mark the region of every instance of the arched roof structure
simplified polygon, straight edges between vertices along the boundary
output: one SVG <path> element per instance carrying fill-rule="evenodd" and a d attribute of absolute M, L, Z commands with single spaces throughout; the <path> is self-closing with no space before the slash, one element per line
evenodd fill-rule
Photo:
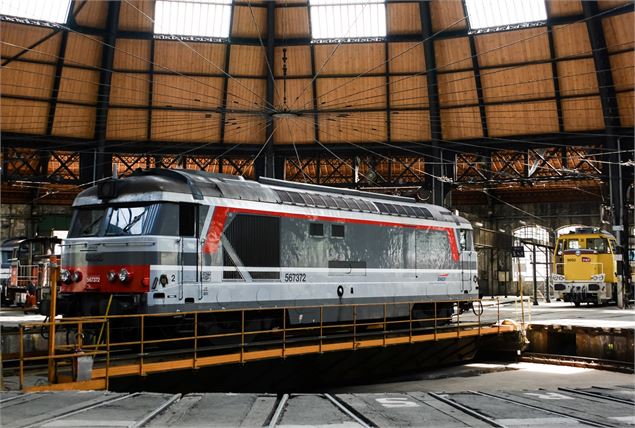
<path fill-rule="evenodd" d="M 2 184 L 6 202 L 37 199 L 49 204 L 66 198 L 46 195 L 74 195 L 82 185 L 110 175 L 115 162 L 121 175 L 145 167 L 185 168 L 257 176 L 261 175 L 320 184 L 369 188 L 429 189 L 432 202 L 442 203 L 447 189 L 477 200 L 482 188 L 498 188 L 513 198 L 526 198 L 538 189 L 566 189 L 569 196 L 584 197 L 618 176 L 633 146 L 634 34 L 634 6 L 632 1 L 546 0 L 546 19 L 489 29 L 472 29 L 464 0 L 385 1 L 386 36 L 353 39 L 346 37 L 317 40 L 312 38 L 311 8 L 318 5 L 305 0 L 255 1 L 229 0 L 229 36 L 181 36 L 177 34 L 155 34 L 156 2 L 148 0 L 72 1 L 67 21 L 55 24 L 6 15 L 1 17 Z"/>

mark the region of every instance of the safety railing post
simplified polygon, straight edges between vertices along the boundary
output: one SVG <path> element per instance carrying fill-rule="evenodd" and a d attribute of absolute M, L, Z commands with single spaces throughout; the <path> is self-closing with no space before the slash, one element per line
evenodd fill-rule
<path fill-rule="evenodd" d="M 140 358 L 139 362 L 140 364 L 139 369 L 139 373 L 142 377 L 144 374 L 144 367 L 145 337 L 145 316 L 141 313 L 140 320 Z"/>
<path fill-rule="evenodd" d="M 323 306 L 320 306 L 320 317 L 319 342 L 319 350 L 320 354 L 324 351 L 322 350 L 323 342 Z"/>
<path fill-rule="evenodd" d="M 108 390 L 109 388 L 109 376 L 110 354 L 110 324 L 109 320 L 106 320 L 106 356 L 105 379 L 105 389 Z"/>
<path fill-rule="evenodd" d="M 19 363 L 19 386 L 21 390 L 24 388 L 24 326 L 20 324 L 19 331 L 19 356 L 20 354 Z"/>
<path fill-rule="evenodd" d="M 244 364 L 244 355 L 245 333 L 245 311 L 243 308 L 241 311 L 241 333 L 240 338 L 241 336 L 240 351 L 240 362 Z"/>
<path fill-rule="evenodd" d="M 357 312 L 357 305 L 353 306 L 353 338 L 352 349 L 355 350 L 356 350 L 356 340 Z"/>
<path fill-rule="evenodd" d="M 437 333 L 437 313 L 438 315 L 437 308 L 437 303 L 435 300 L 433 307 L 434 312 L 433 316 L 434 322 L 434 341 L 436 341 L 438 340 Z"/>
<path fill-rule="evenodd" d="M 410 306 L 412 305 L 408 304 L 409 316 L 409 343 L 412 344 L 413 342 L 413 323 L 412 314 L 414 306 L 415 305 Z"/>
<path fill-rule="evenodd" d="M 198 342 L 198 313 L 197 311 L 194 315 L 194 342 L 193 363 L 193 369 L 197 368 L 197 364 Z"/>
<path fill-rule="evenodd" d="M 388 304 L 384 303 L 383 308 L 383 339 L 382 341 L 383 347 L 386 347 L 386 340 L 387 320 L 387 305 Z"/>
<path fill-rule="evenodd" d="M 286 358 L 286 308 L 283 308 L 283 329 L 282 348 L 282 358 Z"/>
<path fill-rule="evenodd" d="M 460 301 L 458 301 L 457 304 L 457 338 L 460 338 L 460 322 L 461 308 Z"/>
<path fill-rule="evenodd" d="M 500 314 L 500 299 L 501 298 L 497 297 L 497 325 L 498 329 L 497 333 L 500 334 L 501 325 Z"/>
<path fill-rule="evenodd" d="M 482 302 L 479 300 L 478 299 L 480 309 L 478 313 L 478 335 L 480 338 L 481 334 L 481 316 L 483 311 L 481 310 L 483 309 Z M 474 301 L 472 304 L 472 308 L 474 308 Z"/>

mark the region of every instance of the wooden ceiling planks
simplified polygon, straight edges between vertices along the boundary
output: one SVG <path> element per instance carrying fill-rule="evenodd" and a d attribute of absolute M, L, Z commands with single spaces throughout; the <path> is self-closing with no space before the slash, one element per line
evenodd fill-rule
<path fill-rule="evenodd" d="M 305 7 L 296 6 L 294 7 L 279 7 L 275 9 L 275 37 L 281 39 L 310 37 L 309 8 Z"/>
<path fill-rule="evenodd" d="M 489 105 L 485 106 L 488 128 L 490 136 L 495 137 L 551 133 L 558 133 L 558 122 L 556 102 L 552 101 L 545 101 L 529 102 L 513 104 Z"/>
<path fill-rule="evenodd" d="M 614 54 L 609 56 L 611 67 L 614 86 L 616 91 L 631 90 L 635 89 L 635 52 L 630 51 L 619 54 Z"/>
<path fill-rule="evenodd" d="M 580 0 L 547 0 L 546 3 L 548 16 L 551 17 L 574 16 L 578 16 L 583 14 L 582 4 Z"/>
<path fill-rule="evenodd" d="M 382 109 L 386 109 L 386 82 L 385 77 L 380 77 L 338 78 L 321 78 L 317 79 L 317 105 L 319 110 L 339 109 L 343 110 L 365 108 Z"/>
<path fill-rule="evenodd" d="M 296 110 L 313 110 L 313 99 L 311 79 L 292 79 L 286 81 L 286 95 L 287 101 L 286 108 Z M 284 109 L 284 83 L 281 79 L 275 80 L 274 101 L 274 105 L 277 110 L 281 110 Z"/>
<path fill-rule="evenodd" d="M 8 59 L 20 53 L 45 37 L 50 36 L 50 38 L 20 56 L 21 59 L 49 62 L 55 62 L 59 53 L 59 49 L 61 38 L 61 32 L 55 33 L 55 29 L 12 23 L 3 21 L 1 24 L 2 34 L 0 46 L 0 52 L 3 59 Z"/>
<path fill-rule="evenodd" d="M 421 34 L 421 25 L 419 7 L 418 3 L 412 2 L 387 2 L 386 7 L 386 29 L 388 35 L 397 34 L 403 35 L 406 34 Z"/>
<path fill-rule="evenodd" d="M 555 92 L 552 72 L 550 64 L 533 64 L 531 65 L 504 68 L 490 69 L 481 71 L 481 79 L 485 103 L 517 101 L 529 99 L 555 97 Z"/>
<path fill-rule="evenodd" d="M 447 30 L 459 30 L 467 28 L 467 20 L 463 8 L 462 0 L 432 0 L 430 3 L 430 9 L 432 25 L 432 31 L 437 32 Z"/>
<path fill-rule="evenodd" d="M 99 72 L 97 71 L 68 67 L 63 67 L 58 94 L 58 102 L 79 102 L 91 104 L 95 104 L 97 100 L 97 96 L 99 85 Z"/>
<path fill-rule="evenodd" d="M 557 68 L 560 92 L 561 96 L 570 96 L 590 94 L 598 94 L 598 88 L 597 77 L 593 58 L 585 59 L 565 61 L 561 61 L 557 63 Z"/>
<path fill-rule="evenodd" d="M 0 100 L 0 107 L 2 110 L 0 117 L 2 130 L 8 132 L 14 132 L 32 134 L 45 134 L 49 108 L 48 103 L 44 102 L 7 98 L 3 96 Z"/>
<path fill-rule="evenodd" d="M 110 105 L 121 106 L 144 106 L 148 105 L 148 89 L 149 85 L 146 76 L 135 73 L 125 73 L 113 72 L 111 77 L 110 100 Z"/>
<path fill-rule="evenodd" d="M 509 64 L 543 60 L 548 60 L 550 57 L 549 44 L 547 35 L 547 31 L 545 27 L 537 27 L 535 28 L 523 29 L 512 31 L 484 34 L 475 36 L 476 51 L 479 56 L 479 64 L 482 66 L 496 66 Z"/>
<path fill-rule="evenodd" d="M 609 52 L 612 53 L 616 51 L 627 49 L 633 49 L 635 45 L 635 12 L 632 12 L 605 18 L 602 21 L 607 47 Z"/>
<path fill-rule="evenodd" d="M 444 140 L 449 140 L 473 138 L 479 138 L 483 137 L 480 112 L 478 107 L 461 107 L 457 108 L 445 108 L 441 110 L 441 119 L 442 136 Z M 439 118 L 434 119 L 439 121 Z"/>
<path fill-rule="evenodd" d="M 147 128 L 148 116 L 147 111 L 140 109 L 136 109 L 116 108 L 110 107 L 108 112 L 107 125 L 107 139 L 112 140 L 133 140 L 137 141 L 147 139 Z"/>
<path fill-rule="evenodd" d="M 340 143 L 344 144 L 381 142 L 386 141 L 386 112 L 351 112 L 349 113 L 335 113 L 321 114 L 319 118 L 319 140 L 324 143 Z"/>
<path fill-rule="evenodd" d="M 634 122 L 635 114 L 634 105 L 635 93 L 634 91 L 627 92 L 617 93 L 617 99 L 620 117 L 620 122 L 621 126 L 626 127 L 631 127 L 635 126 L 635 120 Z"/>
<path fill-rule="evenodd" d="M 153 110 L 153 117 L 151 129 L 151 138 L 156 141 L 162 141 L 202 143 L 214 143 L 219 141 L 220 131 L 220 115 L 216 113 L 161 110 L 160 110 Z"/>
<path fill-rule="evenodd" d="M 605 127 L 600 98 L 599 96 L 592 96 L 588 97 L 582 97 L 562 100 L 562 110 L 563 114 L 565 131 L 569 132 L 595 130 L 600 130 Z"/>
<path fill-rule="evenodd" d="M 121 2 L 119 17 L 119 30 L 134 31 L 152 32 L 154 28 L 154 16 L 155 2 L 146 0 L 126 0 Z"/>
<path fill-rule="evenodd" d="M 366 44 L 325 44 L 315 45 L 315 65 L 316 71 L 322 76 L 345 74 L 374 73 L 385 73 L 386 66 L 385 49 L 384 43 L 370 43 Z"/>
<path fill-rule="evenodd" d="M 227 115 L 224 126 L 225 138 L 225 144 L 263 144 L 266 140 L 266 123 L 264 115 L 260 114 L 239 114 L 233 113 Z"/>
<path fill-rule="evenodd" d="M 151 68 L 150 53 L 152 40 L 130 39 L 121 38 L 117 40 L 115 50 L 113 67 L 117 70 L 125 70 L 146 71 Z"/>
<path fill-rule="evenodd" d="M 291 145 L 296 144 L 312 144 L 315 142 L 314 131 L 314 125 L 313 116 L 309 114 L 296 117 L 288 117 L 274 118 L 273 125 L 275 131 L 273 139 L 275 144 L 287 144 Z"/>
<path fill-rule="evenodd" d="M 232 78 L 228 80 L 227 99 L 227 109 L 237 109 L 262 112 L 264 110 L 269 108 L 266 101 L 266 79 L 248 79 Z"/>
<path fill-rule="evenodd" d="M 56 136 L 82 138 L 90 139 L 94 138 L 95 123 L 96 111 L 96 107 L 88 107 L 65 104 L 58 103 L 52 129 L 52 135 Z"/>
<path fill-rule="evenodd" d="M 3 95 L 10 95 L 32 97 L 44 99 L 48 99 L 51 95 L 55 71 L 55 67 L 50 65 L 44 65 L 15 61 L 2 68 L 2 77 L 0 80 L 0 93 Z"/>
<path fill-rule="evenodd" d="M 428 95 L 427 80 L 425 76 L 392 76 L 390 79 L 389 88 L 391 109 L 408 108 L 428 108 Z"/>
<path fill-rule="evenodd" d="M 77 33 L 69 33 L 65 54 L 65 63 L 91 67 L 98 67 L 101 63 L 101 58 L 103 46 L 103 38 Z"/>
<path fill-rule="evenodd" d="M 77 1 L 73 2 L 74 6 L 74 10 L 75 20 L 79 25 L 101 29 L 105 28 L 108 8 L 108 2 L 104 1 L 94 1 L 84 0 L 82 1 Z"/>
<path fill-rule="evenodd" d="M 473 71 L 468 72 L 446 73 L 438 75 L 439 104 L 443 107 L 455 106 L 454 107 L 478 103 L 478 99 L 475 80 Z"/>
<path fill-rule="evenodd" d="M 556 57 L 560 58 L 591 54 L 591 46 L 586 23 L 576 23 L 560 26 L 554 26 L 552 32 Z"/>
<path fill-rule="evenodd" d="M 236 5 L 233 10 L 231 37 L 249 37 L 262 39 L 266 45 L 267 31 L 267 10 L 265 7 L 243 6 Z"/>
<path fill-rule="evenodd" d="M 286 49 L 287 65 L 287 77 L 301 76 L 306 77 L 311 75 L 311 50 L 310 46 L 285 46 L 275 48 L 273 69 L 275 78 L 278 79 L 282 78 L 283 74 L 282 65 L 283 67 L 283 49 Z"/>
<path fill-rule="evenodd" d="M 391 141 L 396 143 L 403 142 L 412 142 L 429 141 L 431 138 L 431 132 L 430 127 L 429 112 L 425 110 L 419 111 L 413 109 L 408 111 L 391 111 L 390 118 L 391 121 L 390 132 Z"/>
<path fill-rule="evenodd" d="M 219 108 L 222 104 L 223 82 L 223 78 L 217 78 L 186 76 L 162 75 L 155 75 L 153 81 L 153 106 L 163 107 L 191 109 L 204 109 Z"/>
<path fill-rule="evenodd" d="M 195 42 L 155 40 L 155 49 L 154 66 L 155 71 L 163 71 L 183 73 L 216 74 L 222 74 L 224 69 L 225 57 L 225 53 L 226 49 L 224 44 Z"/>
<path fill-rule="evenodd" d="M 243 76 L 261 76 L 265 77 L 269 72 L 266 60 L 266 49 L 260 46 L 233 45 L 230 53 L 229 72 L 232 76 L 242 75 Z"/>
<path fill-rule="evenodd" d="M 388 66 L 390 73 L 420 73 L 425 72 L 425 59 L 422 42 L 392 42 L 388 44 Z"/>
<path fill-rule="evenodd" d="M 465 69 L 471 69 L 472 65 L 471 52 L 468 38 L 464 37 L 462 38 L 441 39 L 434 42 L 435 57 L 437 70 L 442 71 Z"/>

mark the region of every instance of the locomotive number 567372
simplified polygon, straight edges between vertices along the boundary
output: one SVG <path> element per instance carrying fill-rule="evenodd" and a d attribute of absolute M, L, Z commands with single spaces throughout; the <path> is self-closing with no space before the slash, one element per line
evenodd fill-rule
<path fill-rule="evenodd" d="M 287 282 L 306 282 L 306 274 L 302 273 L 286 273 L 284 276 L 284 281 Z"/>

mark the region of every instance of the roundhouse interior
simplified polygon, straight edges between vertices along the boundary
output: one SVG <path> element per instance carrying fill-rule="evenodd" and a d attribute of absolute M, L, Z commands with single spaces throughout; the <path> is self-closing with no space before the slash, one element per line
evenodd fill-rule
<path fill-rule="evenodd" d="M 140 168 L 176 168 L 259 177 L 409 196 L 458 211 L 474 224 L 481 294 L 505 294 L 517 279 L 510 252 L 514 241 L 522 242 L 533 257 L 521 271 L 545 283 L 545 268 L 559 228 L 576 225 L 599 226 L 614 233 L 626 261 L 633 246 L 634 172 L 635 7 L 632 0 L 509 0 L 505 2 L 470 0 L 391 1 L 369 0 L 189 0 L 61 0 L 49 3 L 36 0 L 9 0 L 0 12 L 2 78 L 0 84 L 2 159 L 1 237 L 46 235 L 69 228 L 72 201 L 79 192 L 114 173 L 123 177 Z"/>

